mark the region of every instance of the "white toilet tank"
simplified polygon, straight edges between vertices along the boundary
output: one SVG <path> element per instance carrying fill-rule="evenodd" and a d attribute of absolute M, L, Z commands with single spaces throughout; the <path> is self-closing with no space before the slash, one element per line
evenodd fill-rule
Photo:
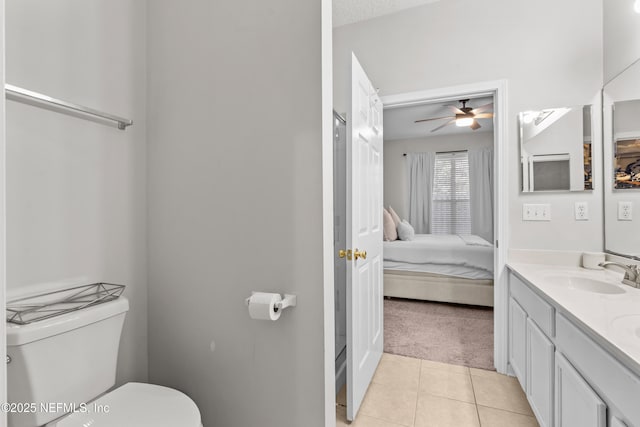
<path fill-rule="evenodd" d="M 21 413 L 9 413 L 8 422 L 9 427 L 32 427 L 41 426 L 74 410 L 82 408 L 81 404 L 92 400 L 112 387 L 115 383 L 118 350 L 121 332 L 129 304 L 127 298 L 121 297 L 116 300 L 25 325 L 7 324 L 7 351 L 10 361 L 7 365 L 8 387 L 8 401 L 20 409 L 18 405 L 23 404 Z"/>

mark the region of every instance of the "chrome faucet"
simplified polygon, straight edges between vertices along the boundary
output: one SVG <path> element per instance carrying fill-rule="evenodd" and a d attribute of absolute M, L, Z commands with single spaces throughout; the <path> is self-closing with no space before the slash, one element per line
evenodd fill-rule
<path fill-rule="evenodd" d="M 606 261 L 598 264 L 599 266 L 604 267 L 611 265 L 617 266 L 625 270 L 625 274 L 622 283 L 636 288 L 640 288 L 640 269 L 638 265 L 628 265 L 616 262 Z"/>

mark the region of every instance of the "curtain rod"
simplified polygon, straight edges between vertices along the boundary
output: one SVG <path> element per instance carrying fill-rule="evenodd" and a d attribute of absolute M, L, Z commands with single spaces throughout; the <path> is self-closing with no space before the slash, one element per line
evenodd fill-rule
<path fill-rule="evenodd" d="M 449 154 L 453 153 L 468 152 L 468 150 L 454 150 L 450 151 L 439 151 L 435 153 L 437 154 Z M 407 156 L 407 153 L 403 153 L 403 156 Z"/>

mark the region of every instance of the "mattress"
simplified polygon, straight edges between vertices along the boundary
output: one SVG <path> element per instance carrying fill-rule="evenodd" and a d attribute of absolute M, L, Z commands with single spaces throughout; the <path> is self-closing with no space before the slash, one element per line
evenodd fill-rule
<path fill-rule="evenodd" d="M 459 265 L 443 264 L 431 264 L 427 263 L 423 264 L 418 264 L 389 261 L 384 261 L 384 270 L 402 271 L 428 273 L 436 274 L 453 277 L 471 279 L 493 279 L 493 273 L 484 269 L 480 269 L 476 268 Z"/>
<path fill-rule="evenodd" d="M 458 277 L 477 278 L 493 278 L 494 246 L 478 236 L 469 235 L 421 234 L 415 236 L 415 240 L 407 241 L 385 241 L 383 247 L 384 265 L 386 269 L 395 269 L 407 271 L 416 271 L 450 275 Z"/>

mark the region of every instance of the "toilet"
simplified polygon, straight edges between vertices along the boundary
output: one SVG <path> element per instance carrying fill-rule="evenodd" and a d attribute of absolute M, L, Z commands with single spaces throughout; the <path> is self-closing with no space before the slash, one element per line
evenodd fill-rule
<path fill-rule="evenodd" d="M 177 390 L 157 385 L 130 382 L 108 392 L 115 384 L 117 359 L 120 336 L 129 304 L 125 297 L 120 297 L 115 300 L 23 325 L 7 324 L 7 359 L 8 401 L 13 407 L 8 413 L 8 427 L 15 427 L 177 427 L 202 427 L 200 413 L 196 405 L 188 396 Z"/>

